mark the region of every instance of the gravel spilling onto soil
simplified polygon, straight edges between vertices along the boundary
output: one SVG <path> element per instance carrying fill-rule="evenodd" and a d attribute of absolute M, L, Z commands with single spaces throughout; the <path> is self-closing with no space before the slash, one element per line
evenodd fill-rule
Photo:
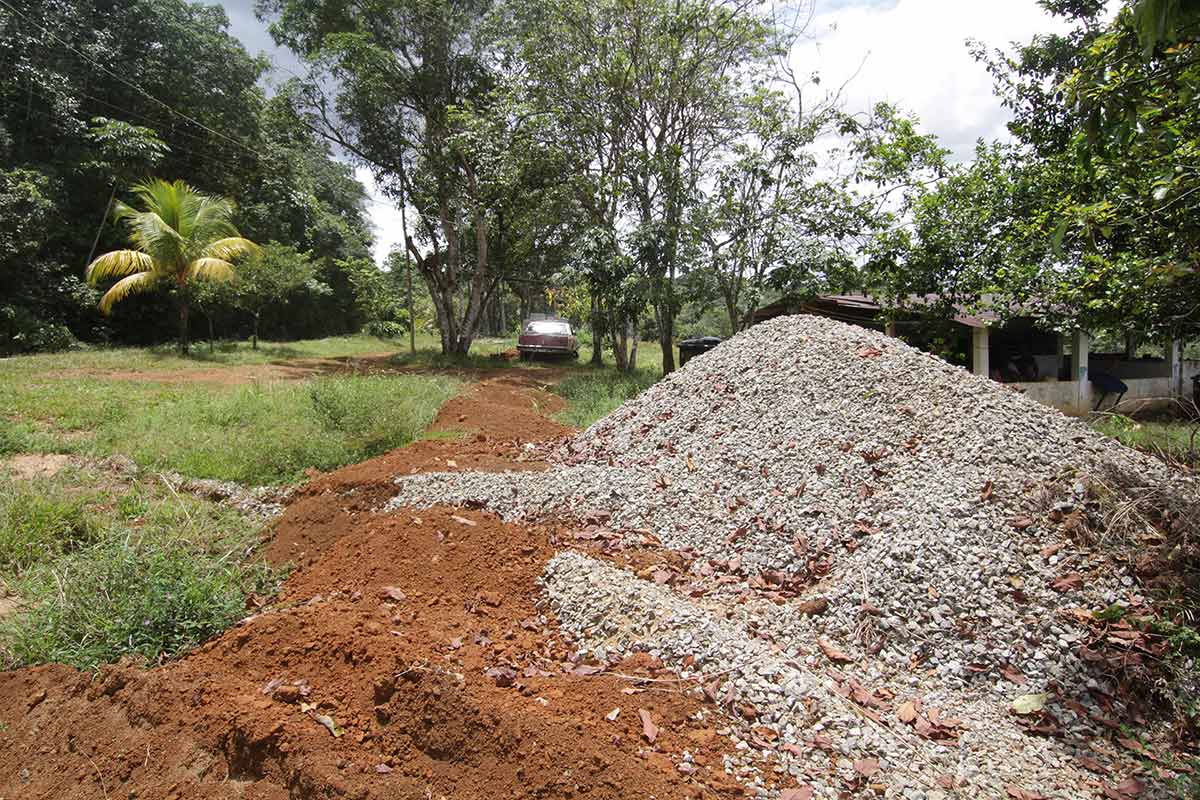
<path fill-rule="evenodd" d="M 487 508 L 510 520 L 557 516 L 599 523 L 633 541 L 655 541 L 692 559 L 689 574 L 656 583 L 566 553 L 551 563 L 545 587 L 564 626 L 591 647 L 657 652 L 669 664 L 691 656 L 700 673 L 734 670 L 733 694 L 758 708 L 758 720 L 786 740 L 820 722 L 852 778 L 855 760 L 878 758 L 889 788 L 907 797 L 939 795 L 935 775 L 950 775 L 982 796 L 1001 796 L 1013 784 L 1054 797 L 1080 796 L 1082 775 L 1067 765 L 1072 744 L 1053 747 L 1019 732 L 1007 712 L 1013 698 L 1055 685 L 1107 690 L 1076 656 L 1079 635 L 1066 610 L 1103 607 L 1126 597 L 1135 580 L 1089 549 L 1063 540 L 1059 522 L 1087 523 L 1097 491 L 1137 497 L 1152 489 L 1187 511 L 1197 510 L 1197 488 L 1165 467 L 1020 394 L 875 332 L 820 318 L 789 316 L 758 325 L 703 355 L 566 443 L 551 457 L 557 466 L 543 473 L 453 473 L 399 478 L 394 507 L 444 503 Z M 904 696 L 917 697 L 963 725 L 920 737 L 868 720 L 841 694 L 852 681 L 886 695 L 887 715 Z M 810 747 L 779 768 L 807 776 L 820 796 L 835 796 L 837 787 L 821 782 Z M 1092 735 L 1092 721 L 1080 713 L 1071 728 L 1075 737 Z M 1000 679 L 1001 669 L 1018 671 L 1028 683 Z"/>

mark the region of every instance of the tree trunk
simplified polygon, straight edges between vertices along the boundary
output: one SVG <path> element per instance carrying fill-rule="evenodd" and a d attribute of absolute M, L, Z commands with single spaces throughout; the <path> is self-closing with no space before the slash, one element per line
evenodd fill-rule
<path fill-rule="evenodd" d="M 260 314 L 260 313 L 256 311 L 253 315 L 252 342 L 252 350 L 257 350 Z"/>
<path fill-rule="evenodd" d="M 618 371 L 626 371 L 628 366 L 626 344 L 626 336 L 627 330 L 622 320 L 618 320 L 614 314 L 609 327 L 612 337 L 614 357 Z"/>
<path fill-rule="evenodd" d="M 209 350 L 210 354 L 214 352 L 214 339 L 215 339 L 213 318 L 211 313 L 206 313 L 206 317 L 208 324 L 209 334 L 208 338 Z"/>
<path fill-rule="evenodd" d="M 675 369 L 673 336 L 674 318 L 673 311 L 669 301 L 659 309 L 659 338 L 662 349 L 662 366 L 664 377 Z"/>
<path fill-rule="evenodd" d="M 602 355 L 604 332 L 604 328 L 600 306 L 598 299 L 594 295 L 592 301 L 591 318 L 592 340 L 592 349 L 591 364 L 598 367 L 602 365 Z"/>
<path fill-rule="evenodd" d="M 95 256 L 95 253 L 110 210 L 115 196 L 116 186 L 115 180 L 111 189 L 110 194 L 91 246 L 85 268 L 90 265 Z"/>
<path fill-rule="evenodd" d="M 627 371 L 632 372 L 637 369 L 637 354 L 639 337 L 636 318 L 631 318 L 627 321 L 630 343 L 630 347 L 627 367 Z"/>
<path fill-rule="evenodd" d="M 181 355 L 187 355 L 189 351 L 188 330 L 189 304 L 185 301 L 181 301 L 179 311 L 179 350 Z"/>

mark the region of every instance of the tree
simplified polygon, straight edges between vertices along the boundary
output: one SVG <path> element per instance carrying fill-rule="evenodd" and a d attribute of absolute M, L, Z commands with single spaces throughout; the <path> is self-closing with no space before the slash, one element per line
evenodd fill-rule
<path fill-rule="evenodd" d="M 292 294 L 300 290 L 314 280 L 315 272 L 308 253 L 298 251 L 295 247 L 272 242 L 260 248 L 241 264 L 232 286 L 234 305 L 249 314 L 252 320 L 252 349 L 257 349 L 260 321 L 263 310 L 272 305 L 283 305 Z"/>
<path fill-rule="evenodd" d="M 100 299 L 99 308 L 104 315 L 110 313 L 114 304 L 132 295 L 166 286 L 175 292 L 178 308 L 179 348 L 182 355 L 188 352 L 188 290 L 191 283 L 202 280 L 230 280 L 235 276 L 231 259 L 256 252 L 257 245 L 239 236 L 230 219 L 234 212 L 233 203 L 227 199 L 202 195 L 182 181 L 168 182 L 158 178 L 134 185 L 133 192 L 145 208 L 139 210 L 118 202 L 115 211 L 116 219 L 126 224 L 133 249 L 113 251 L 99 257 L 87 267 L 87 280 L 93 285 L 119 277 Z"/>
<path fill-rule="evenodd" d="M 301 55 L 310 65 L 309 81 L 295 87 L 292 96 L 313 127 L 372 170 L 381 186 L 402 204 L 410 203 L 418 210 L 417 235 L 406 243 L 434 300 L 444 353 L 467 353 L 498 278 L 491 268 L 489 245 L 491 220 L 483 197 L 486 167 L 455 146 L 452 114 L 456 108 L 485 108 L 493 77 L 487 63 L 490 40 L 484 25 L 490 3 L 485 0 L 396 0 L 350 5 L 332 0 L 259 0 L 259 14 L 279 16 L 270 28 L 277 41 Z M 332 100 L 326 95 L 326 86 L 334 86 Z"/>

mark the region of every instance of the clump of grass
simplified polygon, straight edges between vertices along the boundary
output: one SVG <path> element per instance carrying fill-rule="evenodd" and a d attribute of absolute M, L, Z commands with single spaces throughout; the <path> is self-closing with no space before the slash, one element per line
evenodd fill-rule
<path fill-rule="evenodd" d="M 54 499 L 51 510 L 21 517 L 37 519 L 43 547 L 32 549 L 21 563 L 0 563 L 0 578 L 24 600 L 22 611 L 0 622 L 0 668 L 60 661 L 87 670 L 131 655 L 153 662 L 175 657 L 219 632 L 246 614 L 246 598 L 250 593 L 272 594 L 281 575 L 252 556 L 258 541 L 256 524 L 227 508 L 151 484 L 90 489 L 78 503 L 63 499 L 105 480 L 99 474 L 69 474 L 51 479 L 37 491 L 48 491 Z M 32 490 L 5 485 L 5 495 L 19 496 Z M 10 505 L 24 509 L 27 500 Z M 75 536 L 79 529 L 87 532 L 86 538 Z"/>
<path fill-rule="evenodd" d="M 1117 414 L 1105 414 L 1095 418 L 1091 423 L 1096 429 L 1120 441 L 1126 445 L 1158 456 L 1166 461 L 1187 465 L 1195 465 L 1200 458 L 1200 421 L 1177 418 L 1139 420 Z"/>
<path fill-rule="evenodd" d="M 553 391 L 568 401 L 567 409 L 555 416 L 562 422 L 582 429 L 611 412 L 624 402 L 640 393 L 658 381 L 659 376 L 650 370 L 641 369 L 628 373 L 599 368 L 572 373 L 554 386 Z"/>
<path fill-rule="evenodd" d="M 0 485 L 0 573 L 19 574 L 34 565 L 63 554 L 77 550 L 95 541 L 99 529 L 95 520 L 87 511 L 85 498 L 67 493 L 53 482 L 5 482 Z"/>

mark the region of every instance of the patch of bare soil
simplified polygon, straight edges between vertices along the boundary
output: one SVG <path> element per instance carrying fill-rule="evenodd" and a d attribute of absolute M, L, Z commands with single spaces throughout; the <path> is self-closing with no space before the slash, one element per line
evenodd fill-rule
<path fill-rule="evenodd" d="M 542 612 L 536 581 L 561 534 L 553 528 L 507 525 L 484 513 L 450 509 L 374 511 L 390 493 L 392 476 L 414 470 L 540 468 L 541 447 L 568 431 L 542 415 L 556 402 L 527 377 L 507 374 L 486 380 L 446 404 L 434 428 L 464 434 L 462 440 L 429 440 L 314 479 L 296 495 L 271 532 L 266 556 L 302 564 L 286 583 L 278 603 L 261 611 L 184 659 L 155 669 L 119 664 L 94 676 L 56 665 L 0 673 L 0 797 L 41 798 L 406 798 L 685 798 L 741 796 L 741 789 L 722 772 L 728 742 L 714 732 L 721 724 L 701 699 L 678 692 L 660 664 L 639 656 L 610 673 L 577 661 Z"/>
<path fill-rule="evenodd" d="M 19 480 L 27 480 L 39 477 L 52 477 L 73 463 L 73 456 L 58 454 L 19 454 L 0 461 L 0 473 L 6 473 L 12 478 Z"/>

